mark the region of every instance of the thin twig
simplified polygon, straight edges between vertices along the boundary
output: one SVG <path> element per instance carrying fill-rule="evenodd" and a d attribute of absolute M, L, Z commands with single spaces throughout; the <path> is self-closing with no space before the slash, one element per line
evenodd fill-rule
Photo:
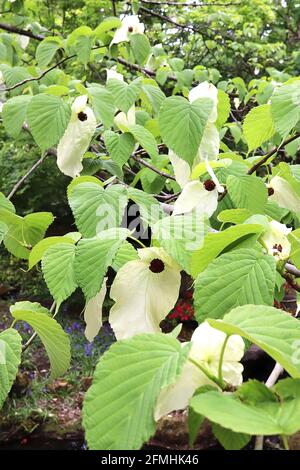
<path fill-rule="evenodd" d="M 8 200 L 12 199 L 12 198 L 18 190 L 19 188 L 36 169 L 37 168 L 42 164 L 45 159 L 45 158 L 50 154 L 46 152 L 27 172 L 25 174 L 15 185 L 7 197 Z"/>
<path fill-rule="evenodd" d="M 193 3 L 189 3 L 172 1 L 156 1 L 144 0 L 140 0 L 140 2 L 149 5 L 157 5 L 161 6 L 165 5 L 167 6 L 171 6 L 186 7 L 184 6 L 191 7 L 205 7 L 226 6 L 224 7 L 231 6 L 236 6 L 240 5 L 240 1 L 239 3 L 217 3 L 211 4 L 213 3 L 197 3 L 195 0 Z"/>
<path fill-rule="evenodd" d="M 271 388 L 277 381 L 280 376 L 283 372 L 283 367 L 278 363 L 276 363 L 270 375 L 265 383 L 265 385 L 269 388 Z M 254 450 L 263 450 L 264 436 L 257 436 L 255 442 Z"/>
<path fill-rule="evenodd" d="M 29 37 L 36 40 L 41 41 L 44 39 L 44 36 L 37 34 L 32 33 L 30 30 L 25 30 L 17 27 L 13 25 L 2 23 L 0 23 L 0 29 L 13 33 L 19 34 L 20 35 Z"/>
<path fill-rule="evenodd" d="M 300 137 L 300 133 L 296 133 L 295 135 L 289 138 L 284 141 L 277 147 L 273 149 L 269 152 L 260 160 L 256 163 L 248 170 L 248 174 L 250 175 L 254 173 L 258 168 L 268 161 L 269 158 L 277 154 L 279 150 L 280 150 L 288 144 Z"/>
<path fill-rule="evenodd" d="M 169 174 L 164 172 L 153 166 L 146 161 L 141 158 L 135 154 L 132 154 L 132 157 L 135 161 L 151 170 L 157 174 L 163 177 L 173 180 L 175 180 L 175 177 Z"/>
<path fill-rule="evenodd" d="M 61 65 L 67 61 L 76 57 L 76 54 L 73 54 L 64 58 L 43 72 L 37 77 L 33 77 L 27 78 L 21 81 L 10 87 L 3 90 L 1 91 L 7 92 L 11 91 L 27 83 L 34 81 L 38 81 L 44 77 L 44 76 L 57 67 Z M 96 46 L 91 49 L 93 50 L 107 47 L 109 45 L 103 45 L 101 46 Z"/>

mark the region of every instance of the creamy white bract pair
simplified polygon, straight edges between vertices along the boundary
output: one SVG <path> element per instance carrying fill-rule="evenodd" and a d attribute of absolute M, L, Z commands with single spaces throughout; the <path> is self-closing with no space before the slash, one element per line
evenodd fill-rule
<path fill-rule="evenodd" d="M 292 228 L 288 228 L 285 224 L 282 224 L 274 220 L 273 220 L 268 223 L 267 228 L 263 235 L 260 237 L 260 241 L 265 248 L 268 254 L 272 255 L 276 261 L 285 260 L 289 258 L 291 250 L 291 245 L 287 237 L 287 236 L 292 230 Z"/>
<path fill-rule="evenodd" d="M 82 162 L 83 157 L 89 146 L 97 125 L 95 116 L 93 110 L 87 105 L 88 95 L 84 95 L 76 98 L 73 103 L 71 110 L 71 116 L 70 121 L 63 136 L 60 141 L 57 148 L 57 164 L 61 172 L 73 178 L 79 175 L 83 167 Z"/>
<path fill-rule="evenodd" d="M 111 44 L 117 44 L 123 42 L 128 42 L 130 39 L 130 35 L 133 34 L 143 34 L 144 32 L 144 24 L 139 22 L 139 18 L 135 15 L 128 15 L 130 16 L 125 16 L 122 21 L 121 27 L 117 29 L 115 33 Z"/>
<path fill-rule="evenodd" d="M 121 340 L 142 333 L 155 333 L 160 332 L 160 323 L 174 306 L 178 298 L 181 280 L 180 268 L 162 248 L 147 248 L 138 250 L 139 259 L 128 262 L 119 270 L 111 287 L 110 296 L 115 302 L 110 312 L 109 320 L 117 339 Z M 204 368 L 211 374 L 218 376 L 219 360 L 226 335 L 212 327 L 205 321 L 195 331 L 192 337 L 192 345 L 189 356 L 176 383 L 162 390 L 158 399 L 155 411 L 155 420 L 174 410 L 185 408 L 194 392 L 199 386 L 207 384 L 215 385 L 200 368 Z M 222 364 L 222 375 L 225 382 L 237 387 L 242 381 L 243 366 L 239 362 L 244 352 L 244 343 L 241 337 L 235 335 L 230 337 L 227 343 Z M 106 282 L 104 282 L 100 292 L 92 299 L 88 303 L 85 310 L 86 332 L 87 338 L 92 341 L 100 329 L 102 322 L 102 306 L 106 291 Z M 200 365 L 199 369 L 195 363 Z"/>
<path fill-rule="evenodd" d="M 183 190 L 174 205 L 173 215 L 187 213 L 196 210 L 210 217 L 216 209 L 218 204 L 218 194 L 224 192 L 224 188 L 220 184 L 208 161 L 214 161 L 218 159 L 220 142 L 219 133 L 215 123 L 217 119 L 218 91 L 215 86 L 207 82 L 203 82 L 189 92 L 189 100 L 191 103 L 201 98 L 208 98 L 212 100 L 213 106 L 204 130 L 203 136 L 196 156 L 193 163 L 193 167 L 202 161 L 206 161 L 206 167 L 211 179 L 210 184 L 206 184 L 198 180 L 191 180 L 191 169 L 189 164 L 185 161 L 181 159 L 171 151 L 169 151 L 169 157 L 173 167 L 176 180 Z"/>
<path fill-rule="evenodd" d="M 300 199 L 291 186 L 288 181 L 283 178 L 279 176 L 274 176 L 270 181 L 268 185 L 269 189 L 273 190 L 273 194 L 270 193 L 269 200 L 277 203 L 279 207 L 284 208 L 296 213 L 300 214 Z"/>

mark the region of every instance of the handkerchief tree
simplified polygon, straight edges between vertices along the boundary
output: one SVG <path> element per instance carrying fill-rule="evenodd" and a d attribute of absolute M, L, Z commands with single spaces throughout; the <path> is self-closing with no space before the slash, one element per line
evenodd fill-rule
<path fill-rule="evenodd" d="M 39 150 L 39 159 L 9 194 L 0 193 L 0 241 L 13 256 L 28 260 L 28 270 L 41 268 L 53 301 L 51 312 L 39 304 L 23 301 L 11 305 L 12 326 L 0 333 L 0 406 L 4 402 L 14 381 L 24 350 L 30 347 L 35 335 L 25 345 L 15 327 L 18 322 L 26 321 L 41 338 L 50 359 L 52 378 L 62 376 L 70 366 L 70 341 L 55 317 L 63 304 L 79 287 L 85 296 L 86 338 L 92 342 L 102 326 L 102 305 L 107 296 L 114 302 L 108 317 L 117 339 L 96 365 L 93 382 L 85 397 L 83 409 L 83 424 L 89 449 L 139 449 L 155 432 L 158 420 L 174 410 L 187 409 L 191 448 L 204 419 L 208 419 L 218 440 L 226 449 L 240 449 L 254 436 L 280 435 L 286 447 L 289 436 L 300 429 L 300 323 L 295 316 L 273 306 L 282 299 L 282 286 L 287 282 L 299 293 L 300 259 L 300 167 L 294 159 L 300 144 L 300 77 L 290 76 L 277 81 L 265 77 L 246 84 L 241 78 L 220 78 L 186 68 L 183 60 L 168 56 L 161 45 L 151 46 L 150 34 L 138 14 L 138 2 L 132 2 L 132 10 L 122 17 L 108 16 L 95 29 L 83 24 L 66 37 L 12 28 L 10 39 L 1 44 L 1 79 L 2 123 L 10 139 L 17 139 L 23 132 L 29 134 Z M 70 178 L 66 193 L 77 229 L 60 236 L 47 236 L 47 230 L 54 220 L 52 212 L 34 212 L 23 217 L 17 214 L 13 201 L 21 185 L 46 158 L 56 159 L 59 170 Z M 179 326 L 167 335 L 162 332 L 161 323 L 178 301 L 183 273 L 191 279 L 197 326 L 190 341 L 183 343 L 178 340 Z M 266 384 L 252 380 L 243 383 L 242 357 L 251 344 L 255 344 L 275 360 L 276 366 Z M 34 54 L 29 64 L 23 58 L 27 53 L 17 41 L 19 37 L 30 39 L 26 47 Z M 85 71 L 99 67 L 97 78 L 89 80 Z M 137 225 L 127 219 L 136 207 Z M 278 381 L 284 369 L 289 377 Z"/>

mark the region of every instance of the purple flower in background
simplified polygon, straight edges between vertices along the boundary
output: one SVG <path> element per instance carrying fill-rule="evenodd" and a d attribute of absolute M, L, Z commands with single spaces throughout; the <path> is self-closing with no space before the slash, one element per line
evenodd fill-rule
<path fill-rule="evenodd" d="M 93 343 L 89 343 L 84 346 L 84 350 L 85 356 L 90 357 L 92 355 L 93 347 Z"/>
<path fill-rule="evenodd" d="M 65 328 L 65 332 L 68 334 L 70 334 L 72 332 L 72 328 L 69 326 Z"/>
<path fill-rule="evenodd" d="M 81 330 L 81 326 L 80 323 L 75 321 L 72 326 L 73 330 L 77 331 L 80 330 Z"/>

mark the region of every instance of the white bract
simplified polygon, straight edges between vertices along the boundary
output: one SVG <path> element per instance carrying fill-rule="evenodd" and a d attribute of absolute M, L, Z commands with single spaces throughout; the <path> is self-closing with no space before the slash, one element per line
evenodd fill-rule
<path fill-rule="evenodd" d="M 275 257 L 276 261 L 280 260 L 284 260 L 288 258 L 290 254 L 291 250 L 291 245 L 287 237 L 287 236 L 292 230 L 292 228 L 289 228 L 285 225 L 278 222 L 273 219 L 269 224 L 269 228 L 260 238 L 261 242 L 266 249 L 268 253 Z"/>
<path fill-rule="evenodd" d="M 201 83 L 197 86 L 196 87 L 191 89 L 189 93 L 189 100 L 191 103 L 195 101 L 200 98 L 210 98 L 213 102 L 213 107 L 210 115 L 208 118 L 208 122 L 213 123 L 217 120 L 217 115 L 218 95 L 218 91 L 216 87 L 212 84 L 206 81 Z"/>
<path fill-rule="evenodd" d="M 84 319 L 86 324 L 85 335 L 88 341 L 92 342 L 99 331 L 102 325 L 102 308 L 106 293 L 106 277 L 103 282 L 102 286 L 100 290 L 96 295 L 96 296 L 89 300 L 86 306 L 84 314 Z"/>
<path fill-rule="evenodd" d="M 139 260 L 130 261 L 120 268 L 111 287 L 110 296 L 115 302 L 110 312 L 109 320 L 114 331 L 115 335 L 118 340 L 130 337 L 142 333 L 155 333 L 160 332 L 160 323 L 173 308 L 178 298 L 181 280 L 180 268 L 169 256 L 162 248 L 153 248 L 138 249 Z"/>
<path fill-rule="evenodd" d="M 219 362 L 222 348 L 226 337 L 225 333 L 211 327 L 207 321 L 198 326 L 191 338 L 192 345 L 187 362 L 185 364 L 179 377 L 175 383 L 167 387 L 161 391 L 157 401 L 154 415 L 156 422 L 163 416 L 173 411 L 185 408 L 197 388 L 206 384 L 215 385 L 204 372 L 191 362 L 191 360 L 200 365 L 201 368 L 218 377 Z M 244 353 L 244 341 L 239 335 L 232 335 L 228 340 L 225 350 L 222 365 L 222 375 L 224 381 L 233 386 L 239 386 L 242 382 L 242 377 L 243 367 L 240 361 Z"/>
<path fill-rule="evenodd" d="M 212 84 L 206 81 L 201 83 L 189 92 L 189 100 L 191 103 L 201 98 L 207 98 L 211 99 L 213 103 L 213 107 L 204 130 L 203 136 L 200 145 L 197 156 L 195 160 L 202 161 L 207 160 L 214 160 L 218 158 L 219 153 L 220 141 L 219 132 L 214 124 L 217 119 L 217 115 L 218 111 L 217 109 L 218 103 L 218 91 L 216 87 Z"/>
<path fill-rule="evenodd" d="M 93 111 L 87 104 L 87 94 L 76 98 L 72 106 L 72 111 L 70 121 L 63 136 L 60 141 L 57 148 L 57 164 L 61 172 L 73 178 L 79 175 L 82 169 L 82 160 L 85 152 L 87 151 L 96 128 L 96 119 Z"/>
<path fill-rule="evenodd" d="M 300 212 L 300 199 L 291 186 L 288 181 L 283 178 L 279 176 L 274 176 L 271 180 L 268 187 L 273 190 L 273 194 L 270 195 L 269 198 L 271 201 L 275 201 L 279 207 L 288 209 L 289 210 L 298 213 Z"/>
<path fill-rule="evenodd" d="M 220 184 L 208 161 L 206 159 L 206 167 L 211 179 L 203 182 L 197 180 L 188 182 L 183 188 L 181 193 L 175 203 L 173 213 L 174 215 L 186 213 L 196 210 L 210 217 L 212 216 L 216 209 L 218 204 L 218 194 L 224 192 L 224 188 Z"/>
<path fill-rule="evenodd" d="M 143 34 L 144 32 L 144 24 L 140 22 L 138 16 L 134 15 L 130 15 L 123 18 L 121 27 L 117 29 L 114 35 L 114 37 L 111 44 L 117 44 L 121 42 L 129 41 L 130 39 L 130 35 L 133 34 Z"/>

